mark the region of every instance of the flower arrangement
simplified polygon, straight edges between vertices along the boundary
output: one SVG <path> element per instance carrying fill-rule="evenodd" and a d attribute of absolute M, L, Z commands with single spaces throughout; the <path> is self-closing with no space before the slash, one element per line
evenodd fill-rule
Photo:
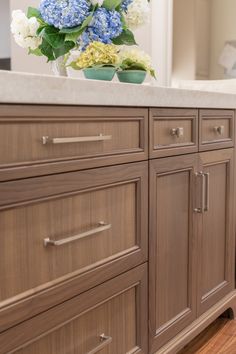
<path fill-rule="evenodd" d="M 155 70 L 152 67 L 151 63 L 151 59 L 149 55 L 142 51 L 137 48 L 136 48 L 128 50 L 126 49 L 119 53 L 118 58 L 119 63 L 118 65 L 120 70 L 123 71 L 138 71 L 143 71 L 150 74 L 152 77 L 156 78 L 155 74 Z"/>
<path fill-rule="evenodd" d="M 29 54 L 42 55 L 46 57 L 48 61 L 53 61 L 75 49 L 85 51 L 91 42 L 100 42 L 105 44 L 126 45 L 135 45 L 136 43 L 132 29 L 144 24 L 147 19 L 149 11 L 149 0 L 41 0 L 38 9 L 30 7 L 28 9 L 27 15 L 20 10 L 13 11 L 11 29 L 15 39 L 18 45 L 29 50 Z"/>

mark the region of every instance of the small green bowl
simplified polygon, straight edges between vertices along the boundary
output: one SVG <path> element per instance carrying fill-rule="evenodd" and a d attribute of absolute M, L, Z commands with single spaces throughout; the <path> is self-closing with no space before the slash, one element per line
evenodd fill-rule
<path fill-rule="evenodd" d="M 89 79 L 98 80 L 108 81 L 112 81 L 116 72 L 116 69 L 112 67 L 103 67 L 99 68 L 87 68 L 83 70 L 83 71 L 85 78 Z"/>
<path fill-rule="evenodd" d="M 123 71 L 118 71 L 117 74 L 119 81 L 125 83 L 142 84 L 144 81 L 147 75 L 147 73 L 146 71 L 138 70 L 125 70 Z"/>

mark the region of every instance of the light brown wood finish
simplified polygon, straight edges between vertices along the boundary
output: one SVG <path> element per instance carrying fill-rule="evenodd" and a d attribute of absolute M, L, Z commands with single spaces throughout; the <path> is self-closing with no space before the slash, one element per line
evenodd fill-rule
<path fill-rule="evenodd" d="M 235 258 L 234 253 L 235 245 L 234 238 L 235 233 L 234 220 L 233 200 L 234 192 L 234 161 L 232 149 L 228 149 L 214 152 L 209 152 L 200 154 L 201 166 L 201 170 L 209 174 L 209 210 L 204 212 L 199 223 L 199 231 L 198 270 L 198 314 L 200 315 L 208 309 L 234 288 L 234 260 Z"/>
<path fill-rule="evenodd" d="M 196 318 L 196 274 L 197 270 L 196 265 L 196 220 L 193 214 L 193 209 L 195 201 L 194 191 L 195 179 L 195 173 L 198 167 L 198 162 L 197 155 L 188 155 L 181 157 L 169 158 L 152 161 L 150 164 L 150 229 L 149 274 L 149 312 L 151 328 L 151 342 L 150 353 L 154 352 L 189 324 Z"/>
<path fill-rule="evenodd" d="M 43 106 L 35 108 L 34 106 L 8 106 L 0 105 L 0 180 L 7 180 L 13 177 L 18 178 L 69 171 L 128 162 L 144 160 L 148 158 L 148 109 L 95 107 L 73 107 Z M 92 139 L 97 137 L 101 134 L 109 139 L 102 141 L 95 141 L 55 144 L 50 143 L 51 138 L 64 138 L 79 137 Z M 42 137 L 49 137 L 49 143 L 43 144 Z M 14 168 L 14 174 L 11 173 Z"/>
<path fill-rule="evenodd" d="M 182 350 L 177 354 L 205 354 L 209 353 L 214 354 L 234 354 L 236 351 L 236 320 L 231 320 L 224 318 L 219 318 L 210 325 L 210 326 L 197 337 Z"/>
<path fill-rule="evenodd" d="M 229 148 L 234 146 L 234 111 L 230 110 L 200 110 L 199 127 L 199 150 L 202 151 Z"/>
<path fill-rule="evenodd" d="M 100 283 L 147 260 L 148 232 L 148 221 L 147 217 L 148 199 L 147 162 L 113 167 L 54 176 L 30 179 L 23 181 L 0 183 L 2 199 L 5 209 L 0 212 L 1 243 L 0 254 L 1 273 L 0 271 L 0 331 L 34 314 L 56 304 L 55 301 L 63 301 L 85 290 Z M 61 246 L 44 246 L 44 239 L 61 240 L 97 228 L 100 221 L 112 225 L 109 229 Z M 54 298 L 54 288 L 61 285 L 62 289 L 59 298 Z M 48 296 L 42 301 L 41 297 L 37 298 L 35 294 L 40 294 L 48 289 Z M 13 189 L 11 201 L 6 199 L 4 204 L 4 196 L 9 196 L 9 185 Z M 74 282 L 77 277 L 77 287 L 70 289 L 70 283 L 63 283 L 70 280 Z M 116 262 L 120 262 L 117 270 Z M 30 315 L 28 308 L 31 303 Z"/>
<path fill-rule="evenodd" d="M 189 109 L 159 109 L 153 108 L 150 112 L 149 130 L 150 132 L 149 151 L 151 159 L 152 158 L 177 155 L 181 154 L 197 152 L 198 148 L 198 111 Z M 175 135 L 172 129 L 181 129 L 183 136 L 178 136 L 177 130 Z"/>
<path fill-rule="evenodd" d="M 102 353 L 123 354 L 147 354 L 147 343 L 147 268 L 145 264 L 114 279 L 76 297 L 58 306 L 15 327 L 4 333 L 0 334 L 0 354 L 10 353 L 27 354 L 66 354 L 64 353 L 73 354 L 76 352 L 83 354 L 91 353 L 100 343 L 100 335 L 103 334 L 112 338 L 112 342 L 103 348 Z"/>

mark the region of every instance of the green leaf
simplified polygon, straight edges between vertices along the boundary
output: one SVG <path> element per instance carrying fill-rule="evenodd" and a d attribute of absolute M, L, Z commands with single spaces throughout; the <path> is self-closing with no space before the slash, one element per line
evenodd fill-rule
<path fill-rule="evenodd" d="M 50 46 L 56 49 L 62 47 L 65 41 L 65 35 L 60 33 L 59 34 L 59 30 L 52 26 L 46 26 L 48 27 L 44 27 L 44 28 L 41 32 L 42 37 L 47 41 Z"/>
<path fill-rule="evenodd" d="M 54 54 L 53 49 L 49 43 L 44 39 L 43 39 L 42 43 L 39 47 L 39 48 L 41 51 L 43 55 L 47 57 L 48 61 L 52 61 L 56 59 L 55 58 Z"/>
<path fill-rule="evenodd" d="M 104 0 L 104 1 L 102 6 L 107 9 L 110 10 L 116 9 L 122 2 L 122 0 Z"/>
<path fill-rule="evenodd" d="M 40 48 L 37 48 L 33 50 L 34 49 L 29 48 L 29 50 L 28 54 L 32 54 L 38 56 L 42 56 L 43 55 Z"/>
<path fill-rule="evenodd" d="M 71 42 L 67 41 L 69 42 L 64 42 L 63 46 L 59 48 L 55 49 L 54 47 L 53 51 L 55 59 L 57 59 L 57 58 L 66 54 L 72 49 L 74 48 L 75 44 L 74 42 Z"/>
<path fill-rule="evenodd" d="M 134 34 L 128 29 L 124 29 L 120 36 L 117 37 L 112 40 L 113 44 L 118 45 L 137 45 L 136 40 L 135 42 Z"/>
<path fill-rule="evenodd" d="M 42 19 L 40 11 L 36 8 L 30 7 L 29 7 L 27 12 L 27 16 L 28 18 L 35 17 L 37 18 Z"/>

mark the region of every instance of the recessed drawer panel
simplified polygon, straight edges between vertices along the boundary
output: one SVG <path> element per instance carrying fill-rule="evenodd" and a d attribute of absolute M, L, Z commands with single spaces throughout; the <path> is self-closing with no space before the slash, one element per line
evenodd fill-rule
<path fill-rule="evenodd" d="M 147 347 L 147 281 L 146 266 L 144 265 L 109 281 L 62 304 L 11 329 L 0 335 L 0 345 L 2 354 L 8 353 L 27 354 L 93 354 L 97 353 L 116 354 L 145 354 L 148 352 Z"/>
<path fill-rule="evenodd" d="M 77 293 L 79 287 L 80 291 L 106 280 L 146 260 L 147 256 L 147 163 L 135 164 L 74 173 L 15 182 L 1 183 L 0 188 L 0 193 L 2 197 L 9 195 L 7 188 L 13 188 L 12 198 L 0 213 L 1 244 L 0 251 L 0 308 L 46 290 L 71 279 L 72 285 L 66 285 L 65 292 L 72 288 L 77 278 Z M 61 291 L 61 297 L 72 296 L 74 294 L 65 294 Z M 0 315 L 0 330 L 1 328 L 1 313 Z M 42 309 L 43 302 L 39 305 Z"/>
<path fill-rule="evenodd" d="M 230 147 L 234 146 L 234 111 L 222 110 L 200 110 L 200 134 L 199 139 L 200 151 L 219 149 Z"/>
<path fill-rule="evenodd" d="M 5 169 L 12 167 L 19 167 L 15 172 L 21 173 L 24 166 L 34 165 L 34 173 L 28 169 L 28 173 L 46 174 L 66 170 L 75 170 L 106 165 L 110 165 L 147 159 L 148 133 L 148 110 L 144 109 L 120 108 L 53 107 L 42 107 L 18 106 L 18 111 L 15 106 L 0 106 L 0 168 Z"/>
<path fill-rule="evenodd" d="M 151 158 L 189 153 L 197 151 L 197 110 L 169 109 L 152 109 L 150 116 L 150 154 Z"/>

